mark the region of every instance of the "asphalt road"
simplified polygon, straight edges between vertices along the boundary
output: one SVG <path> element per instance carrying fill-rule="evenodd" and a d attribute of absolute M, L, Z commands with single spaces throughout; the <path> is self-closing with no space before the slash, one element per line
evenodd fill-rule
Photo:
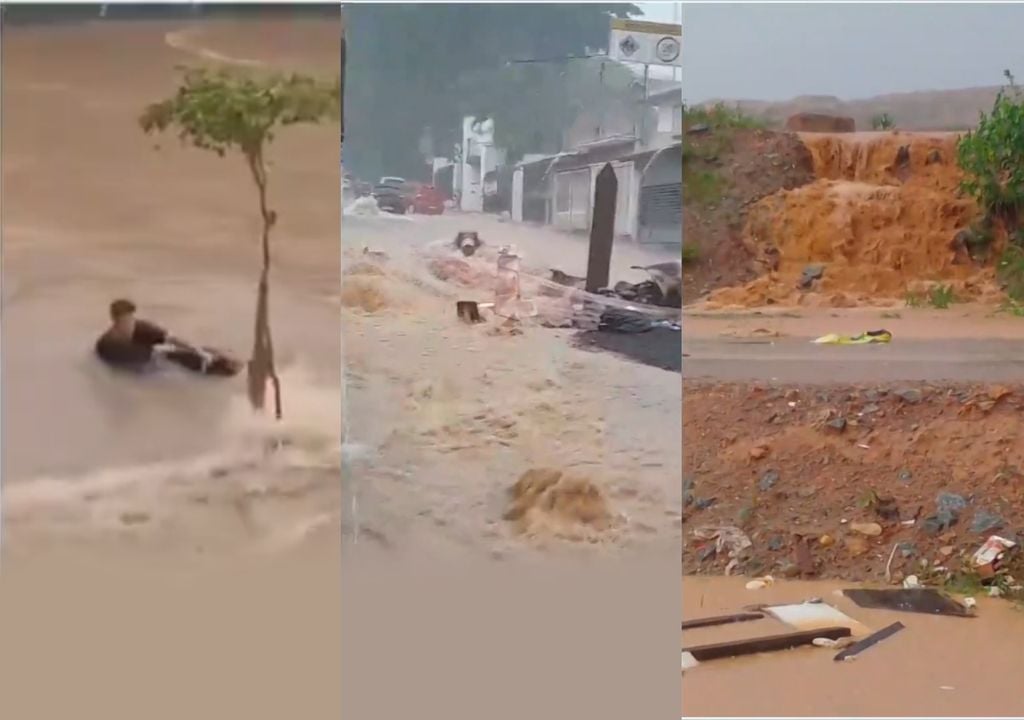
<path fill-rule="evenodd" d="M 977 382 L 1024 382 L 1024 340 L 968 339 L 946 340 L 895 340 L 889 345 L 839 346 L 816 345 L 805 339 L 795 338 L 744 340 L 686 337 L 684 321 L 683 352 L 683 373 L 686 378 L 732 381 L 770 380 L 785 383 L 931 382 L 946 381 Z"/>

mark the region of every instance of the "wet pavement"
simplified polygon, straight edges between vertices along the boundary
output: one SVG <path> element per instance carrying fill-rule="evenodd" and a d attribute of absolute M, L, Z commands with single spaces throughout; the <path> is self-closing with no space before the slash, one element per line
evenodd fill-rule
<path fill-rule="evenodd" d="M 686 338 L 684 321 L 684 372 L 687 378 L 710 378 L 728 381 L 771 380 L 783 383 L 936 381 L 951 380 L 966 382 L 1014 382 L 1024 380 L 1024 340 L 987 339 L 933 340 L 922 339 L 896 340 L 886 345 L 841 346 L 815 345 L 805 338 L 746 339 Z"/>

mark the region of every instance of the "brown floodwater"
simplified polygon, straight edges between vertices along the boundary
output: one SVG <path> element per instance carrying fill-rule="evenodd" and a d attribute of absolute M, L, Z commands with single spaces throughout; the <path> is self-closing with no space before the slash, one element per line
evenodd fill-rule
<path fill-rule="evenodd" d="M 878 716 L 936 717 L 943 716 L 1020 716 L 1024 703 L 1016 683 L 1024 640 L 1024 613 L 1008 602 L 979 597 L 976 617 L 965 618 L 863 609 L 835 591 L 848 586 L 829 582 L 784 581 L 760 590 L 746 590 L 747 578 L 686 576 L 682 583 L 682 610 L 684 619 L 738 612 L 745 605 L 756 603 L 797 603 L 817 596 L 874 631 L 900 620 L 907 628 L 861 653 L 854 662 L 833 662 L 834 650 L 811 647 L 705 662 L 682 674 L 682 716 L 826 716 L 839 717 Z M 683 646 L 787 631 L 778 622 L 761 621 L 683 632 Z"/>
<path fill-rule="evenodd" d="M 259 263 L 257 198 L 242 160 L 185 148 L 173 137 L 146 137 L 136 121 L 145 106 L 175 91 L 179 66 L 252 59 L 268 68 L 299 68 L 335 78 L 340 44 L 340 21 L 99 22 L 39 27 L 3 28 L 3 462 L 5 541 L 15 542 L 27 533 L 102 526 L 122 532 L 127 517 L 134 533 L 168 526 L 198 530 L 178 512 L 184 506 L 221 535 L 263 526 L 259 510 L 236 511 L 234 505 L 289 477 L 304 486 L 338 469 L 340 340 L 338 326 L 340 178 L 337 126 L 297 127 L 282 133 L 271 149 L 270 199 L 280 218 L 273 240 L 271 323 L 284 384 L 286 424 L 277 426 L 255 419 L 246 409 L 244 377 L 216 382 L 171 371 L 141 379 L 116 376 L 93 357 L 92 343 L 108 322 L 107 306 L 114 297 L 132 297 L 143 316 L 194 342 L 219 347 L 245 359 L 249 354 Z M 294 455 L 264 464 L 262 449 L 267 433 L 286 433 Z M 294 519 L 325 510 L 319 499 L 295 513 Z M 243 487 L 242 476 L 258 479 L 258 487 Z"/>

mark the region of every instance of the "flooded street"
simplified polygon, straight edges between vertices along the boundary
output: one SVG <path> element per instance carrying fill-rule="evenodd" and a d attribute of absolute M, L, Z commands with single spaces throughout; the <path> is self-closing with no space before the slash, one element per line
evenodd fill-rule
<path fill-rule="evenodd" d="M 129 297 L 139 306 L 139 316 L 156 322 L 182 338 L 248 358 L 259 266 L 257 197 L 243 160 L 184 148 L 172 137 L 145 137 L 136 120 L 146 105 L 174 92 L 178 65 L 249 60 L 263 68 L 294 68 L 336 76 L 340 29 L 336 21 L 289 21 L 180 23 L 142 22 L 5 28 L 3 101 L 4 507 L 6 550 L 58 534 L 136 536 L 196 547 L 269 538 L 311 518 L 337 515 L 337 421 L 339 344 L 337 320 L 339 181 L 335 127 L 298 127 L 284 132 L 271 149 L 270 199 L 281 218 L 272 241 L 271 321 L 284 387 L 285 423 L 274 427 L 248 412 L 243 375 L 226 381 L 169 371 L 139 379 L 112 373 L 93 356 L 93 343 L 108 324 L 107 307 L 115 297 Z M 265 460 L 262 449 L 268 436 L 284 437 L 289 451 Z M 273 495 L 286 487 L 293 498 L 286 503 Z"/>
<path fill-rule="evenodd" d="M 835 649 L 808 647 L 737 658 L 708 661 L 684 673 L 682 684 L 683 716 L 908 716 L 927 717 L 1012 716 L 1021 713 L 1019 691 L 1006 681 L 1006 670 L 1017 666 L 1024 637 L 1024 613 L 1007 602 L 979 598 L 976 617 L 965 618 L 863 609 L 835 592 L 850 586 L 823 582 L 784 581 L 759 591 L 745 590 L 746 578 L 710 578 L 686 576 L 682 584 L 684 620 L 737 612 L 748 603 L 798 603 L 816 596 L 875 631 L 899 620 L 906 628 L 859 655 L 853 662 L 834 662 Z M 785 632 L 779 622 L 760 621 L 684 632 L 683 646 Z"/>
<path fill-rule="evenodd" d="M 486 244 L 480 253 L 492 258 L 496 246 L 514 243 L 523 257 L 524 272 L 544 274 L 549 267 L 583 275 L 587 242 L 552 231 L 505 224 L 492 217 L 453 214 L 440 217 L 344 217 L 343 335 L 346 382 L 346 451 L 344 481 L 349 532 L 360 542 L 373 542 L 388 548 L 427 548 L 443 557 L 468 552 L 500 557 L 534 548 L 597 548 L 601 553 L 660 552 L 674 558 L 679 543 L 680 471 L 678 408 L 682 399 L 678 374 L 572 346 L 573 330 L 548 329 L 526 319 L 516 333 L 503 332 L 498 318 L 473 327 L 457 321 L 456 299 L 492 300 L 494 295 L 482 287 L 459 287 L 430 273 L 431 261 L 456 257 L 450 244 L 458 230 L 476 230 Z M 521 534 L 503 516 L 509 505 L 508 489 L 528 470 L 557 468 L 586 480 L 610 509 L 612 518 L 606 531 L 582 534 L 557 522 Z M 612 278 L 652 256 L 627 245 L 613 251 Z M 480 260 L 478 267 L 490 272 L 492 260 Z M 575 500 L 565 499 L 567 514 Z M 364 254 L 364 248 L 387 257 Z"/>

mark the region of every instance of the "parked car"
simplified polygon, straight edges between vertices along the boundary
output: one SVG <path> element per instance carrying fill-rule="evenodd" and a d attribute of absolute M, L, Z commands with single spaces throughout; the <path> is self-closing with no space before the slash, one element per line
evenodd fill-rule
<path fill-rule="evenodd" d="M 445 199 L 441 193 L 434 186 L 428 185 L 420 185 L 415 191 L 412 198 L 411 205 L 413 212 L 420 214 L 435 215 L 439 215 L 443 213 L 445 208 Z"/>
<path fill-rule="evenodd" d="M 380 209 L 393 214 L 404 214 L 409 210 L 410 200 L 404 181 L 399 178 L 382 178 L 382 181 L 375 186 L 372 193 L 377 202 Z M 397 180 L 402 182 L 382 182 Z"/>

